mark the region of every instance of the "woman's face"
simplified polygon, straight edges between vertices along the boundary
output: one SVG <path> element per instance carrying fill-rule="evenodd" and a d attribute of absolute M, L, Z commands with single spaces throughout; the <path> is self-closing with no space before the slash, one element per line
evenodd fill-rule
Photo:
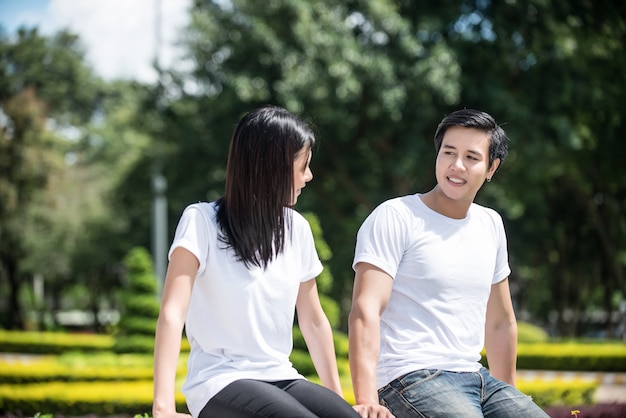
<path fill-rule="evenodd" d="M 313 175 L 309 165 L 312 157 L 312 150 L 308 147 L 304 147 L 295 155 L 293 170 L 293 178 L 292 205 L 296 204 L 298 196 L 301 194 L 301 190 L 305 187 L 306 183 L 313 179 Z"/>

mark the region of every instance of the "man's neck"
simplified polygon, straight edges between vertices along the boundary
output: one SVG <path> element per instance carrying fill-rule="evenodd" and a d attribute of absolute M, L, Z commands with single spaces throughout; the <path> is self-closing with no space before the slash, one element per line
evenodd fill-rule
<path fill-rule="evenodd" d="M 472 202 L 470 201 L 453 200 L 448 197 L 436 186 L 433 189 L 421 196 L 423 203 L 432 210 L 444 216 L 454 219 L 462 219 L 466 217 Z"/>

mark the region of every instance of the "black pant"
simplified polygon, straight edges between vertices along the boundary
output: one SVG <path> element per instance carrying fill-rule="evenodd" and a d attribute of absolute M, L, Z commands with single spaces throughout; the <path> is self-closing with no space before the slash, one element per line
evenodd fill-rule
<path fill-rule="evenodd" d="M 269 382 L 247 379 L 232 382 L 211 399 L 199 414 L 199 418 L 249 418 L 254 417 L 265 418 L 360 418 L 357 412 L 344 400 L 335 393 L 320 385 L 301 379 Z"/>

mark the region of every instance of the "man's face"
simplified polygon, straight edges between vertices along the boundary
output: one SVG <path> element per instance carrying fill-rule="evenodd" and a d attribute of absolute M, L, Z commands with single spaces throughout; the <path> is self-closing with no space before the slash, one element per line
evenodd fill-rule
<path fill-rule="evenodd" d="M 495 173 L 500 161 L 496 159 L 489 169 L 489 151 L 490 139 L 487 133 L 476 129 L 455 126 L 447 129 L 443 138 L 436 162 L 436 176 L 439 187 L 450 200 L 473 202 L 478 191 L 486 179 L 491 177 Z"/>

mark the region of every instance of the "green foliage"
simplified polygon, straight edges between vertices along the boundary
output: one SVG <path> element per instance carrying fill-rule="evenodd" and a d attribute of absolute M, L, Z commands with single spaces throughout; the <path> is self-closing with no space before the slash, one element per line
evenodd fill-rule
<path fill-rule="evenodd" d="M 618 342 L 612 343 L 605 342 L 601 343 L 581 343 L 572 342 L 568 343 L 518 343 L 517 358 L 517 368 L 529 370 L 591 371 L 626 372 L 626 345 Z M 484 353 L 480 362 L 488 368 L 488 362 Z"/>
<path fill-rule="evenodd" d="M 159 308 L 159 303 L 156 297 L 156 278 L 153 272 L 151 257 L 147 250 L 141 247 L 136 247 L 129 252 L 124 261 L 127 273 L 127 285 L 121 298 L 124 303 L 124 308 L 119 325 L 119 334 L 116 339 L 114 350 L 121 353 L 126 352 L 152 352 L 154 348 L 154 336 Z"/>
<path fill-rule="evenodd" d="M 536 404 L 543 408 L 551 406 L 560 405 L 570 406 L 577 405 L 590 405 L 594 403 L 594 395 L 598 388 L 599 383 L 595 381 L 578 379 L 572 380 L 557 380 L 553 381 L 531 380 L 525 381 L 521 380 L 517 382 L 516 387 L 523 393 L 531 397 Z"/>
<path fill-rule="evenodd" d="M 315 375 L 316 371 L 313 363 L 308 352 L 300 350 L 293 350 L 290 356 L 290 360 L 297 371 L 305 376 Z"/>
<path fill-rule="evenodd" d="M 119 82 L 105 84 L 91 73 L 79 38 L 64 31 L 46 38 L 36 30 L 21 30 L 14 39 L 0 35 L 0 107 L 7 120 L 0 131 L 0 243 L 0 320 L 5 328 L 57 327 L 46 303 L 84 304 L 94 313 L 102 306 L 117 306 L 119 260 L 134 246 L 150 246 L 151 176 L 158 169 L 167 177 L 170 226 L 189 202 L 214 199 L 223 192 L 228 139 L 239 116 L 254 107 L 268 103 L 278 104 L 314 122 L 319 143 L 311 166 L 316 176 L 299 199 L 298 210 L 320 217 L 311 223 L 316 239 L 323 228 L 325 244 L 317 247 L 326 268 L 317 280 L 321 293 L 336 301 L 340 313 L 332 325 L 345 330 L 353 280 L 351 266 L 357 229 L 372 208 L 386 198 L 426 190 L 434 184 L 432 135 L 441 116 L 463 106 L 488 110 L 503 124 L 512 140 L 509 158 L 478 197 L 478 202 L 501 211 L 507 228 L 512 269 L 511 280 L 517 305 L 545 324 L 552 317 L 551 331 L 576 337 L 585 334 L 584 322 L 597 315 L 615 313 L 623 295 L 626 265 L 625 170 L 621 157 L 626 153 L 626 125 L 623 111 L 626 26 L 617 2 L 591 2 L 578 0 L 488 2 L 358 2 L 286 0 L 269 4 L 237 0 L 196 2 L 191 9 L 191 24 L 181 41 L 190 55 L 189 71 L 167 73 L 158 87 Z M 47 297 L 19 298 L 20 291 L 32 277 L 43 277 Z M 90 290 L 88 297 L 73 301 L 65 292 L 77 283 Z M 27 324 L 22 316 L 27 308 L 34 321 Z M 607 334 L 617 329 L 605 324 Z"/>
<path fill-rule="evenodd" d="M 117 342 L 115 337 L 109 335 L 91 334 L 81 334 L 62 332 L 35 332 L 13 331 L 0 330 L 0 346 L 3 351 L 9 353 L 36 354 L 52 354 L 79 353 L 83 352 L 92 353 L 96 352 L 100 353 L 113 350 Z M 152 346 L 153 342 L 147 342 L 154 339 L 148 336 L 144 336 L 147 338 L 135 344 L 143 347 L 143 352 L 151 351 L 148 346 Z M 182 338 L 181 343 L 181 352 L 187 352 L 191 349 L 187 338 Z M 131 342 L 122 344 L 134 345 L 133 338 L 130 338 Z"/>
<path fill-rule="evenodd" d="M 89 352 L 110 350 L 114 343 L 113 337 L 108 335 L 84 334 L 75 334 L 56 332 L 35 332 L 9 331 L 0 329 L 0 346 L 3 352 L 14 353 L 37 354 L 59 354 L 70 351 L 80 351 Z"/>
<path fill-rule="evenodd" d="M 79 382 L 73 383 L 56 382 L 18 385 L 0 385 L 0 410 L 7 411 L 21 411 L 22 414 L 33 415 L 39 411 L 52 411 L 56 414 L 71 416 L 80 416 L 94 414 L 105 416 L 128 414 L 140 414 L 152 408 L 153 390 L 152 382 L 148 380 L 132 382 L 92 382 L 88 384 Z M 179 411 L 186 411 L 186 404 L 181 393 L 177 390 L 176 397 L 176 403 Z"/>
<path fill-rule="evenodd" d="M 541 328 L 535 325 L 526 322 L 518 321 L 517 325 L 518 329 L 518 343 L 531 343 L 548 342 L 549 336 L 547 332 Z"/>
<path fill-rule="evenodd" d="M 146 335 L 130 335 L 128 336 L 120 336 L 116 337 L 116 341 L 112 351 L 119 353 L 149 353 L 154 352 L 154 338 Z"/>
<path fill-rule="evenodd" d="M 562 370 L 598 371 L 617 372 L 626 372 L 626 345 L 619 343 L 607 343 L 585 344 L 577 343 L 555 344 L 520 344 L 518 348 L 518 359 L 517 364 L 519 369 Z"/>
<path fill-rule="evenodd" d="M 19 363 L 8 363 L 2 364 L 2 371 L 0 371 L 0 384 L 20 384 L 48 382 L 56 381 L 61 382 L 81 381 L 85 382 L 102 381 L 120 381 L 151 380 L 153 375 L 152 364 L 142 368 L 138 367 L 118 366 L 113 365 L 107 366 L 90 366 L 74 367 L 58 362 L 51 358 L 50 360 Z"/>
<path fill-rule="evenodd" d="M 58 356 L 44 356 L 30 359 L 28 363 L 16 363 L 11 360 L 0 360 L 0 410 L 17 411 L 31 415 L 39 411 L 53 411 L 57 414 L 70 414 L 70 405 L 76 405 L 73 413 L 106 415 L 119 414 L 141 414 L 151 409 L 152 395 L 152 354 L 131 354 L 117 355 L 110 352 L 95 353 L 91 352 L 81 353 L 74 352 Z M 528 379 L 518 379 L 517 386 L 524 393 L 531 396 L 542 407 L 554 405 L 587 405 L 593 403 L 593 396 L 599 385 L 598 381 L 562 379 L 555 378 L 550 380 Z M 622 344 L 602 344 L 567 343 L 563 344 L 520 344 L 521 355 L 531 352 L 561 353 L 566 358 L 572 358 L 573 352 L 593 356 L 597 353 L 622 353 L 621 364 L 626 355 Z M 334 337 L 339 371 L 345 398 L 350 402 L 354 402 L 349 373 L 349 365 L 347 357 L 348 341 L 346 334 L 335 333 Z M 294 331 L 294 350 L 290 358 L 296 368 L 312 381 L 320 382 L 297 327 Z M 179 389 L 186 374 L 187 354 L 183 353 L 178 363 L 176 400 L 179 410 L 184 411 L 186 407 Z M 10 331 L 9 335 L 22 334 Z M 36 345 L 37 340 L 31 340 L 31 344 Z"/>

